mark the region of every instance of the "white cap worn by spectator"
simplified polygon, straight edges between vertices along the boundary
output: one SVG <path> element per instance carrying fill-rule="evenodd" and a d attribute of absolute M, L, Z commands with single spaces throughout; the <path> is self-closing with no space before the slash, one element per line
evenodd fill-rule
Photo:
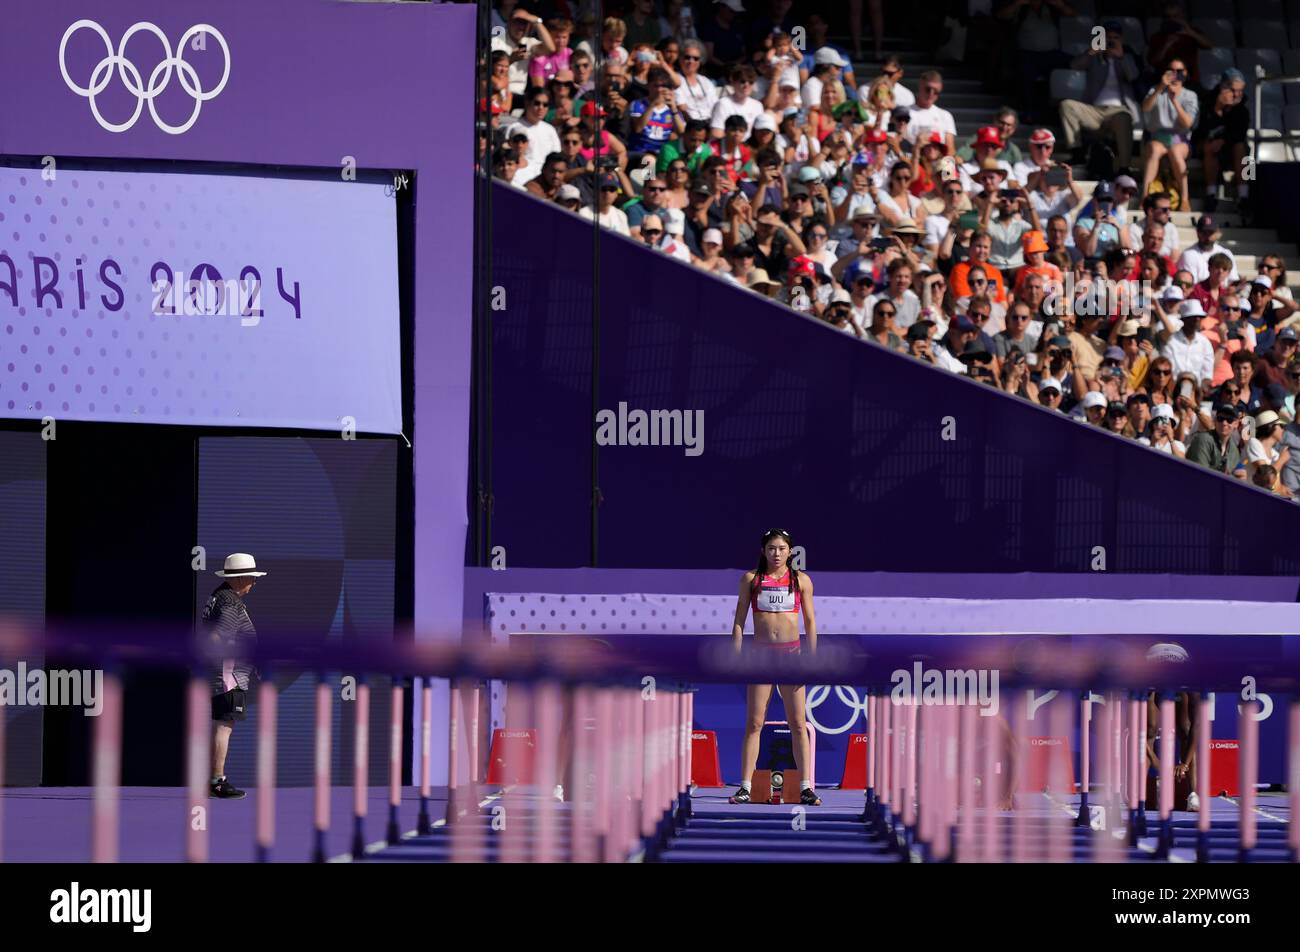
<path fill-rule="evenodd" d="M 834 48 L 828 46 L 824 46 L 817 50 L 814 56 L 814 61 L 815 65 L 832 65 L 844 68 L 850 65 Z"/>
<path fill-rule="evenodd" d="M 1199 317 L 1203 317 L 1207 315 L 1199 299 L 1194 298 L 1182 301 L 1178 309 L 1180 318 Z"/>
<path fill-rule="evenodd" d="M 766 130 L 776 132 L 778 128 L 775 120 L 771 114 L 765 112 L 756 119 L 754 125 L 754 130 Z"/>
<path fill-rule="evenodd" d="M 1162 303 L 1172 302 L 1176 301 L 1181 302 L 1184 298 L 1184 294 L 1182 290 L 1178 285 L 1170 284 L 1162 290 L 1160 297 Z"/>
<path fill-rule="evenodd" d="M 843 289 L 837 289 L 832 294 L 829 301 L 830 305 L 839 304 L 846 304 L 853 305 L 852 297 L 850 293 Z"/>
<path fill-rule="evenodd" d="M 741 0 L 714 0 L 714 4 L 720 4 L 727 7 L 736 13 L 741 13 L 746 12 Z"/>
<path fill-rule="evenodd" d="M 560 186 L 557 197 L 557 201 L 561 202 L 573 200 L 581 201 L 581 193 L 573 184 L 565 184 Z"/>
<path fill-rule="evenodd" d="M 701 240 L 702 245 L 712 244 L 723 245 L 723 236 L 721 231 L 716 228 L 709 228 L 704 233 Z"/>
<path fill-rule="evenodd" d="M 1046 377 L 1041 379 L 1038 388 L 1040 392 L 1050 389 L 1055 389 L 1059 394 L 1062 390 L 1060 382 L 1051 377 Z"/>
<path fill-rule="evenodd" d="M 1271 290 L 1273 286 L 1271 278 L 1266 275 L 1260 274 L 1255 277 L 1252 283 L 1256 285 L 1259 285 Z"/>
<path fill-rule="evenodd" d="M 808 184 L 823 181 L 823 175 L 818 169 L 810 165 L 805 165 L 799 172 L 797 177 L 799 182 L 803 184 Z"/>
<path fill-rule="evenodd" d="M 1090 391 L 1084 395 L 1080 405 L 1085 410 L 1094 407 L 1105 407 L 1109 404 L 1106 398 L 1100 391 Z"/>
<path fill-rule="evenodd" d="M 1161 403 L 1152 407 L 1151 414 L 1153 420 L 1163 418 L 1172 422 L 1176 418 L 1172 406 L 1167 403 Z"/>
<path fill-rule="evenodd" d="M 664 252 L 677 259 L 689 264 L 691 260 L 690 250 L 682 238 L 685 228 L 685 214 L 681 209 L 664 209 L 661 213 L 664 223 L 666 235 L 660 247 Z"/>

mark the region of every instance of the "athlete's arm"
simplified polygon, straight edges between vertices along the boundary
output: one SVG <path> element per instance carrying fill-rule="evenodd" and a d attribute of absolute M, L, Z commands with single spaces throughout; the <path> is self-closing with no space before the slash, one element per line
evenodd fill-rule
<path fill-rule="evenodd" d="M 732 634 L 734 648 L 740 651 L 744 625 L 749 611 L 751 587 L 755 572 L 747 572 L 742 576 Z"/>
<path fill-rule="evenodd" d="M 815 652 L 817 645 L 816 623 L 813 602 L 813 586 L 810 576 L 805 573 L 800 573 L 799 580 L 805 629 L 808 640 L 810 651 Z"/>

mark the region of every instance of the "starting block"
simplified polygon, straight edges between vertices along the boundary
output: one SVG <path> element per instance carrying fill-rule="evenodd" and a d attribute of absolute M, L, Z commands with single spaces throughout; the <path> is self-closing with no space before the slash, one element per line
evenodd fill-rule
<path fill-rule="evenodd" d="M 751 801 L 755 803 L 781 804 L 786 803 L 795 803 L 799 801 L 801 786 L 801 774 L 797 769 L 790 768 L 782 770 L 755 770 L 751 790 Z"/>

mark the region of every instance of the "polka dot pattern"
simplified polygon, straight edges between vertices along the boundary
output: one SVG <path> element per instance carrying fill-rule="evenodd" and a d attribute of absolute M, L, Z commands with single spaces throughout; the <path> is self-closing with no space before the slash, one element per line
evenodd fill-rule
<path fill-rule="evenodd" d="M 353 417 L 362 432 L 400 431 L 400 361 L 396 272 L 395 205 L 379 185 L 225 176 L 57 170 L 53 181 L 38 171 L 0 168 L 0 283 L 17 291 L 0 290 L 0 415 L 139 422 L 293 426 L 337 430 L 343 417 Z M 248 296 L 227 301 L 220 314 L 183 313 L 186 291 L 174 289 L 158 306 L 155 279 L 174 285 L 177 271 L 185 282 L 205 263 L 207 277 L 233 282 L 251 265 L 261 277 L 261 322 L 247 326 L 240 313 Z M 298 283 L 299 311 L 278 290 L 277 267 L 289 297 Z M 366 314 L 366 333 L 354 333 L 356 315 Z M 208 299 L 214 312 L 219 298 L 215 288 Z"/>

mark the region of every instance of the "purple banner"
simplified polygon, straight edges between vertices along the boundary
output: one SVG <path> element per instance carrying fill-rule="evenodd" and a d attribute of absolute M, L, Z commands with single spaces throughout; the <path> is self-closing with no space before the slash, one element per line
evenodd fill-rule
<path fill-rule="evenodd" d="M 0 365 L 0 410 L 12 417 L 284 427 L 396 433 L 402 430 L 395 202 L 384 185 L 211 175 L 0 169 Z"/>

